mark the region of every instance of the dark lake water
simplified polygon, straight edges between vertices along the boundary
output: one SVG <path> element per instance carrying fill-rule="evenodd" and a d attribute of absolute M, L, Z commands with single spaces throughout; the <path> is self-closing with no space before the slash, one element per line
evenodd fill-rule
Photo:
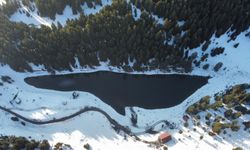
<path fill-rule="evenodd" d="M 208 77 L 193 76 L 185 75 L 137 75 L 131 74 L 117 73 L 105 71 L 98 71 L 100 72 L 88 73 L 75 74 L 63 75 L 56 75 L 42 76 L 26 78 L 25 82 L 38 88 L 58 90 L 59 91 L 85 91 L 93 94 L 99 98 L 104 102 L 108 104 L 114 108 L 119 113 L 125 115 L 125 106 L 135 106 L 147 109 L 155 109 L 171 107 L 179 104 L 183 101 L 198 89 L 204 85 L 208 82 Z"/>

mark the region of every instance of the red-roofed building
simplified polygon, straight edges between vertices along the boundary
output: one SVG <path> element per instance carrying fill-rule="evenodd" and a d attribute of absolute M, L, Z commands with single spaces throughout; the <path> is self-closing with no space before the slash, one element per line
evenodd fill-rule
<path fill-rule="evenodd" d="M 172 138 L 170 134 L 166 132 L 162 133 L 158 138 L 158 141 L 162 143 L 165 143 L 171 140 Z"/>

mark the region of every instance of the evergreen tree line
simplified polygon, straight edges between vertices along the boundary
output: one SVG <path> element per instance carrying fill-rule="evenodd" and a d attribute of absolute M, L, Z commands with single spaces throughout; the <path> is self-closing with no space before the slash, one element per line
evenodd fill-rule
<path fill-rule="evenodd" d="M 30 62 L 37 64 L 44 64 L 47 69 L 54 70 L 70 69 L 71 65 L 75 64 L 75 58 L 79 59 L 81 65 L 96 66 L 101 61 L 109 61 L 111 65 L 130 69 L 128 66 L 129 62 L 136 61 L 132 69 L 140 70 L 160 68 L 164 69 L 172 67 L 178 68 L 182 68 L 186 71 L 190 71 L 193 57 L 188 57 L 189 50 L 198 46 L 204 43 L 202 50 L 205 51 L 210 43 L 209 39 L 214 34 L 218 37 L 231 28 L 233 32 L 230 39 L 234 40 L 238 34 L 247 29 L 250 24 L 250 1 L 246 0 L 165 0 L 131 0 L 130 2 L 142 10 L 142 12 L 139 20 L 135 21 L 132 15 L 132 10 L 131 5 L 124 0 L 113 0 L 113 4 L 104 8 L 101 12 L 95 15 L 86 16 L 82 13 L 79 19 L 67 21 L 67 25 L 63 28 L 61 24 L 55 25 L 51 28 L 44 26 L 38 28 L 30 27 L 24 24 L 10 22 L 6 16 L 11 12 L 1 8 L 0 15 L 0 42 L 3 43 L 0 47 L 0 61 L 9 64 L 18 71 L 31 70 L 28 64 Z M 37 6 L 44 5 L 38 10 L 42 13 L 41 9 L 45 9 L 57 7 L 55 12 L 58 14 L 69 0 L 60 0 L 61 5 L 55 6 L 49 3 L 60 1 L 52 0 L 47 0 L 51 2 L 38 4 L 38 0 L 34 0 Z M 150 14 L 150 12 L 166 19 L 164 25 L 157 24 Z M 54 12 L 47 12 L 43 15 L 53 17 Z M 11 4 L 13 8 L 18 7 L 18 5 Z M 184 21 L 184 25 L 180 25 L 179 21 Z M 76 9 L 76 12 L 81 11 Z"/>
<path fill-rule="evenodd" d="M 214 33 L 218 37 L 225 33 L 230 27 L 233 32 L 230 39 L 234 40 L 237 36 L 237 35 L 249 28 L 250 22 L 250 0 L 130 0 L 135 6 L 143 11 L 145 10 L 165 19 L 166 32 L 169 36 L 174 35 L 177 39 L 178 35 L 184 34 L 180 37 L 181 44 L 178 44 L 178 47 L 191 48 L 197 47 L 202 43 L 209 40 Z M 178 25 L 178 21 L 185 21 L 184 25 L 180 26 Z"/>
<path fill-rule="evenodd" d="M 30 10 L 34 10 L 34 7 L 30 4 L 34 3 L 38 10 L 40 16 L 44 17 L 48 17 L 54 20 L 56 14 L 62 15 L 64 10 L 67 5 L 71 7 L 72 9 L 73 14 L 75 14 L 83 12 L 82 7 L 80 6 L 82 6 L 86 3 L 89 8 L 93 8 L 97 5 L 101 5 L 102 7 L 102 0 L 22 0 L 22 3 L 30 8 Z M 21 7 L 20 5 L 20 1 L 18 0 L 7 0 L 5 5 L 3 5 L 0 9 L 2 11 L 7 15 L 10 16 L 19 8 Z"/>
<path fill-rule="evenodd" d="M 8 64 L 13 68 L 19 71 L 31 70 L 28 64 L 31 62 L 35 64 L 44 64 L 47 70 L 54 70 L 71 69 L 71 67 L 75 62 L 75 58 L 78 58 L 81 65 L 95 66 L 99 64 L 100 61 L 110 61 L 110 65 L 121 67 L 128 67 L 129 62 L 136 60 L 133 68 L 137 70 L 143 69 L 141 66 L 149 66 L 144 69 L 152 68 L 167 68 L 171 66 L 180 67 L 190 69 L 190 62 L 188 59 L 184 59 L 183 54 L 184 51 L 170 45 L 163 44 L 165 40 L 164 27 L 161 25 L 157 24 L 153 18 L 148 13 L 144 12 L 141 15 L 141 19 L 135 21 L 132 15 L 131 5 L 130 5 L 124 0 L 115 0 L 111 6 L 106 6 L 99 14 L 87 16 L 81 14 L 79 19 L 68 21 L 66 26 L 64 27 L 58 23 L 57 27 L 54 23 L 51 28 L 42 25 L 41 28 L 29 27 L 27 24 L 10 22 L 6 16 L 2 12 L 0 26 L 0 42 L 3 43 L 0 47 L 0 61 Z"/>
<path fill-rule="evenodd" d="M 63 14 L 63 11 L 68 4 L 72 9 L 73 14 L 76 14 L 83 11 L 81 6 L 85 4 L 86 3 L 89 8 L 92 8 L 96 6 L 97 5 L 102 5 L 102 1 L 100 0 L 22 0 L 24 4 L 29 5 L 31 1 L 32 2 L 35 2 L 36 7 L 37 7 L 39 12 L 42 17 L 50 17 L 51 19 L 55 19 L 55 15 L 58 14 Z"/>

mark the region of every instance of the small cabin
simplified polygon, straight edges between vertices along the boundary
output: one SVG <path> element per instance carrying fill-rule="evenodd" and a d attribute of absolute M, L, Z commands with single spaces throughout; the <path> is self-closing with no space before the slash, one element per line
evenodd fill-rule
<path fill-rule="evenodd" d="M 170 134 L 166 132 L 162 133 L 158 138 L 158 141 L 162 143 L 165 143 L 171 140 L 172 138 Z"/>

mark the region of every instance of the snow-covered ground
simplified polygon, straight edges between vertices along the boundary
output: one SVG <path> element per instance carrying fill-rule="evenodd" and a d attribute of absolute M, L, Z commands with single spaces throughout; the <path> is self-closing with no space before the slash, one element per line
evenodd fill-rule
<path fill-rule="evenodd" d="M 51 26 L 51 25 L 53 22 L 56 26 L 58 22 L 62 25 L 65 25 L 67 20 L 70 19 L 75 19 L 79 18 L 80 14 L 78 14 L 74 15 L 70 6 L 66 6 L 64 10 L 62 15 L 56 14 L 55 19 L 56 20 L 53 20 L 47 17 L 42 17 L 38 15 L 38 11 L 36 7 L 33 8 L 35 8 L 34 11 L 31 11 L 27 6 L 21 5 L 21 9 L 20 7 L 10 18 L 11 21 L 18 22 L 22 22 L 28 24 L 32 24 L 38 26 L 42 25 Z M 86 3 L 82 6 L 83 12 L 86 15 L 94 14 L 97 13 L 104 7 L 112 4 L 112 0 L 102 0 L 102 6 L 98 5 L 94 8 L 89 8 Z M 34 6 L 35 4 L 33 3 L 32 5 Z M 29 16 L 28 16 L 25 14 L 29 14 Z"/>
<path fill-rule="evenodd" d="M 0 0 L 0 5 L 5 4 L 5 0 Z"/>
<path fill-rule="evenodd" d="M 167 144 L 170 150 L 188 149 L 186 150 L 203 149 L 211 150 L 216 149 L 231 149 L 234 147 L 240 146 L 246 149 L 250 149 L 250 140 L 249 136 L 242 134 L 245 132 L 232 133 L 232 137 L 223 139 L 219 137 L 211 137 L 198 127 L 196 131 L 183 127 L 182 117 L 187 107 L 196 102 L 202 97 L 208 95 L 212 96 L 216 93 L 224 90 L 229 86 L 244 83 L 250 83 L 250 39 L 244 36 L 246 31 L 238 36 L 236 40 L 228 43 L 229 38 L 227 33 L 219 38 L 211 37 L 212 43 L 204 53 L 210 53 L 211 48 L 220 47 L 225 47 L 224 54 L 213 57 L 209 56 L 206 62 L 202 62 L 201 66 L 207 63 L 211 65 L 207 70 L 203 70 L 202 67 L 194 67 L 194 70 L 189 74 L 194 75 L 210 76 L 212 77 L 207 84 L 199 89 L 179 105 L 171 108 L 153 110 L 149 110 L 140 108 L 134 108 L 138 115 L 138 129 L 132 126 L 130 120 L 131 113 L 129 108 L 126 108 L 126 115 L 123 116 L 114 111 L 110 106 L 104 103 L 97 97 L 90 93 L 78 91 L 80 95 L 78 99 L 72 99 L 72 92 L 62 92 L 51 90 L 38 89 L 29 85 L 24 82 L 24 78 L 32 76 L 45 75 L 49 73 L 42 70 L 42 66 L 33 66 L 35 73 L 18 73 L 14 71 L 7 66 L 0 66 L 0 76 L 10 76 L 15 82 L 11 84 L 5 83 L 0 88 L 0 106 L 4 106 L 24 116 L 35 119 L 44 120 L 62 117 L 73 113 L 79 110 L 85 106 L 95 106 L 104 110 L 113 118 L 121 124 L 130 127 L 133 132 L 140 132 L 146 127 L 160 120 L 166 120 L 176 123 L 179 129 L 171 130 L 167 128 L 165 130 L 171 133 L 174 139 Z M 102 149 L 102 150 L 109 149 L 115 150 L 119 149 L 141 149 L 146 150 L 155 148 L 149 147 L 144 143 L 136 141 L 131 138 L 124 139 L 124 137 L 116 133 L 111 127 L 108 121 L 102 114 L 95 112 L 89 112 L 64 122 L 40 126 L 27 123 L 25 127 L 21 123 L 10 121 L 12 116 L 6 113 L 1 113 L 0 118 L 0 134 L 22 136 L 28 137 L 30 136 L 35 139 L 48 139 L 51 144 L 55 144 L 58 142 L 69 144 L 75 149 L 83 149 L 83 145 L 88 143 L 92 146 L 93 150 Z M 10 19 L 17 22 L 24 22 L 28 24 L 41 25 L 41 24 L 49 26 L 53 23 L 59 22 L 64 26 L 67 19 L 74 19 L 79 17 L 79 15 L 73 15 L 71 9 L 68 5 L 64 11 L 63 15 L 57 15 L 54 21 L 48 18 L 37 15 L 37 9 L 33 12 L 24 6 L 19 11 L 28 12 L 31 17 L 27 17 L 25 13 L 21 13 L 18 11 L 12 15 Z M 94 68 L 96 69 L 82 67 L 76 64 L 77 68 L 73 68 L 74 72 L 92 72 L 102 70 L 107 70 L 117 72 L 125 72 L 122 70 L 114 67 L 110 67 L 107 62 L 103 62 L 101 66 Z M 177 72 L 167 72 L 160 70 L 154 70 L 145 72 L 131 72 L 135 74 L 171 74 Z M 94 9 L 90 9 L 84 4 L 83 9 L 86 15 L 93 14 L 99 12 L 103 6 L 99 6 Z M 157 135 L 142 134 L 140 138 L 155 142 Z M 219 62 L 223 62 L 223 66 L 220 71 L 214 72 L 213 67 Z M 22 100 L 20 104 L 14 103 L 13 105 L 9 102 L 18 92 L 17 100 Z M 191 50 L 198 53 L 197 61 L 202 55 L 201 47 Z M 133 11 L 134 19 L 139 19 L 141 12 L 137 9 L 137 18 Z M 110 5 L 112 0 L 102 0 L 104 5 Z M 153 16 L 159 23 L 163 24 L 163 19 Z M 72 72 L 63 71 L 55 73 L 59 74 L 68 74 Z M 184 130 L 183 134 L 178 133 L 179 130 Z M 235 43 L 239 43 L 238 47 L 234 48 Z M 205 138 L 200 140 L 201 135 Z M 0 0 L 0 4 L 5 1 Z"/>
<path fill-rule="evenodd" d="M 194 68 L 192 75 L 208 75 L 212 76 L 208 84 L 202 87 L 189 97 L 185 101 L 179 105 L 171 108 L 153 110 L 149 110 L 140 108 L 134 108 L 138 115 L 138 129 L 132 126 L 130 120 L 131 113 L 129 108 L 126 108 L 126 115 L 123 116 L 117 113 L 108 105 L 104 103 L 98 98 L 90 93 L 79 91 L 80 95 L 78 99 L 72 99 L 72 92 L 62 92 L 50 90 L 38 89 L 26 84 L 23 79 L 30 76 L 45 75 L 49 73 L 42 71 L 42 66 L 37 67 L 33 66 L 36 72 L 32 73 L 18 73 L 14 71 L 7 66 L 0 67 L 0 76 L 10 76 L 15 82 L 11 84 L 4 83 L 4 86 L 0 86 L 0 100 L 0 105 L 9 108 L 18 113 L 30 118 L 42 120 L 57 118 L 65 116 L 77 111 L 86 106 L 95 106 L 104 110 L 113 118 L 121 124 L 130 127 L 133 132 L 138 132 L 143 131 L 143 128 L 160 120 L 167 120 L 178 125 L 178 129 L 172 130 L 166 128 L 165 130 L 171 133 L 175 139 L 166 145 L 171 149 L 196 149 L 232 149 L 233 147 L 240 146 L 246 149 L 250 149 L 250 138 L 243 134 L 239 136 L 239 133 L 232 133 L 232 137 L 224 139 L 219 137 L 213 138 L 199 128 L 195 131 L 183 127 L 182 117 L 184 112 L 189 105 L 196 102 L 202 97 L 208 95 L 212 96 L 216 93 L 224 90 L 229 86 L 244 83 L 249 83 L 250 79 L 250 52 L 248 49 L 250 46 L 250 38 L 244 36 L 243 32 L 235 41 L 227 43 L 228 37 L 226 34 L 218 38 L 212 37 L 212 43 L 207 51 L 214 47 L 223 46 L 225 50 L 224 54 L 214 57 L 209 57 L 206 63 L 210 63 L 210 68 L 206 71 L 200 68 Z M 83 149 L 83 144 L 88 143 L 95 149 L 123 149 L 134 148 L 146 150 L 147 149 L 154 149 L 141 142 L 136 141 L 131 138 L 126 139 L 122 136 L 113 131 L 107 119 L 102 115 L 96 112 L 88 112 L 65 122 L 39 126 L 26 123 L 26 127 L 18 123 L 10 120 L 11 115 L 4 113 L 0 114 L 1 125 L 0 123 L 1 134 L 25 136 L 26 137 L 30 136 L 35 139 L 48 139 L 52 145 L 59 141 L 71 145 L 75 149 Z M 111 70 L 115 72 L 123 72 L 122 70 L 112 67 L 108 67 L 107 63 L 101 63 L 103 65 L 94 69 L 80 67 L 74 68 L 74 72 L 91 72 L 101 70 Z M 223 62 L 223 69 L 215 73 L 212 69 L 217 62 Z M 157 135 L 154 136 L 145 134 L 139 136 L 143 139 L 151 141 L 156 141 Z M 170 74 L 159 70 L 146 72 L 132 72 L 136 74 L 142 73 L 145 74 Z M 17 99 L 22 99 L 21 104 L 10 104 L 9 101 L 18 93 Z M 67 71 L 57 72 L 57 74 L 71 73 Z M 232 46 L 236 43 L 240 43 L 237 49 Z M 185 132 L 182 134 L 178 134 L 179 129 Z M 200 47 L 193 50 L 194 51 L 200 52 Z M 204 140 L 199 139 L 202 134 L 204 136 Z"/>

